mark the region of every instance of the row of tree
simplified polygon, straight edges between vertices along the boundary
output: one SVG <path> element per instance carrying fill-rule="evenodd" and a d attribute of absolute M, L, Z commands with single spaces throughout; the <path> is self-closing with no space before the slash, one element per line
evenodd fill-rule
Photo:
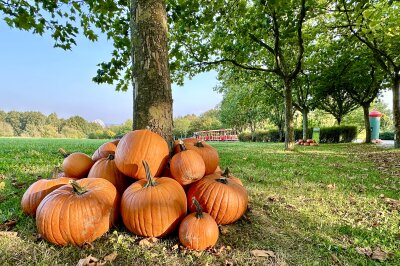
<path fill-rule="evenodd" d="M 172 102 L 169 70 L 172 69 L 172 78 L 179 83 L 185 75 L 193 75 L 216 68 L 224 78 L 238 78 L 240 82 L 249 80 L 264 85 L 262 96 L 276 91 L 284 104 L 285 148 L 289 150 L 294 149 L 293 118 L 293 109 L 302 110 L 305 126 L 308 112 L 313 109 L 313 103 L 325 99 L 327 109 L 354 109 L 351 105 L 336 102 L 333 97 L 354 98 L 366 110 L 372 99 L 364 90 L 373 90 L 387 83 L 393 91 L 393 117 L 396 136 L 395 147 L 400 147 L 400 58 L 398 54 L 400 47 L 400 2 L 381 0 L 301 0 L 287 1 L 265 0 L 203 0 L 193 1 L 171 0 L 147 0 L 115 1 L 111 0 L 59 1 L 42 0 L 34 1 L 0 1 L 0 9 L 8 25 L 40 34 L 48 30 L 60 48 L 69 49 L 75 44 L 75 38 L 80 30 L 91 40 L 97 40 L 94 28 L 102 30 L 113 43 L 115 49 L 109 62 L 102 63 L 94 81 L 100 83 L 116 83 L 116 89 L 127 89 L 129 85 L 133 86 L 134 129 L 148 127 L 161 134 L 169 141 L 172 136 Z M 167 36 L 170 42 L 167 48 Z M 326 97 L 317 98 L 318 94 Z M 336 119 L 341 121 L 341 114 Z"/>
<path fill-rule="evenodd" d="M 108 139 L 120 136 L 132 129 L 132 120 L 128 120 L 124 124 L 110 127 L 104 128 L 99 124 L 94 122 L 90 122 L 79 116 L 74 116 L 67 119 L 59 118 L 55 112 L 47 116 L 39 112 L 29 111 L 31 112 L 22 112 L 12 111 L 8 112 L 0 111 L 0 137 L 34 137 L 57 138 L 103 138 Z"/>

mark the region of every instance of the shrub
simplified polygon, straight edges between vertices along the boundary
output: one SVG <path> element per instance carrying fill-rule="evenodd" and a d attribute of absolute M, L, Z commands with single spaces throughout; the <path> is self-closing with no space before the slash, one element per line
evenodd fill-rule
<path fill-rule="evenodd" d="M 379 138 L 382 140 L 394 140 L 394 132 L 386 131 L 387 132 L 382 132 L 379 134 Z"/>
<path fill-rule="evenodd" d="M 250 142 L 251 140 L 251 133 L 247 132 L 242 132 L 244 133 L 240 133 L 238 137 L 240 141 L 245 142 Z"/>
<path fill-rule="evenodd" d="M 335 143 L 344 142 L 342 143 L 352 142 L 357 136 L 357 127 L 353 126 L 336 126 L 334 127 L 329 127 L 321 128 L 320 133 L 320 142 L 323 143 Z"/>

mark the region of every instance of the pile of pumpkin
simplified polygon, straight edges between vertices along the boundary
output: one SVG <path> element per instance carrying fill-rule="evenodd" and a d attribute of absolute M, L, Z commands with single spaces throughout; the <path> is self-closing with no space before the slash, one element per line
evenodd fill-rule
<path fill-rule="evenodd" d="M 217 243 L 219 233 L 217 224 L 229 224 L 235 222 L 245 213 L 248 203 L 248 195 L 240 180 L 226 171 L 223 174 L 219 167 L 219 157 L 217 151 L 211 146 L 194 138 L 174 142 L 174 154 L 171 159 L 167 142 L 159 135 L 148 130 L 136 130 L 128 133 L 121 139 L 101 145 L 94 153 L 92 157 L 79 152 L 69 154 L 61 150 L 65 157 L 63 164 L 63 174 L 59 177 L 39 180 L 31 185 L 24 194 L 21 203 L 23 212 L 36 217 L 37 230 L 42 237 L 52 243 L 61 246 L 71 244 L 80 246 L 93 241 L 101 236 L 122 217 L 123 224 L 133 234 L 145 237 L 162 237 L 173 232 L 179 227 L 179 240 L 185 247 L 195 250 L 203 250 Z"/>
<path fill-rule="evenodd" d="M 312 139 L 302 140 L 304 139 L 300 139 L 298 140 L 297 140 L 295 144 L 299 145 L 310 146 L 316 146 L 320 145 L 314 140 Z"/>

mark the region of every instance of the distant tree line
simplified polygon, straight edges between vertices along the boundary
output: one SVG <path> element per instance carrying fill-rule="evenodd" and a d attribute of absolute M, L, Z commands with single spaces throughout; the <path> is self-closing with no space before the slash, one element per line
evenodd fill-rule
<path fill-rule="evenodd" d="M 104 128 L 99 124 L 94 122 L 90 122 L 79 116 L 73 116 L 66 119 L 58 117 L 56 113 L 52 113 L 47 116 L 40 112 L 32 111 L 23 112 L 13 111 L 8 112 L 0 111 L 0 137 L 32 137 L 55 138 L 102 138 L 109 139 L 121 136 L 132 128 L 132 120 L 127 120 L 123 125 L 112 126 Z"/>

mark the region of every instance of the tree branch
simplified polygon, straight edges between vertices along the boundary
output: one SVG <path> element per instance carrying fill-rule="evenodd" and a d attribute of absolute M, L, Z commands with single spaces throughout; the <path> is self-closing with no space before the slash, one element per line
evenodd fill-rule
<path fill-rule="evenodd" d="M 190 64 L 193 66 L 200 67 L 210 65 L 215 65 L 223 63 L 230 63 L 236 66 L 246 70 L 260 71 L 270 73 L 277 73 L 277 69 L 269 69 L 258 67 L 247 65 L 242 64 L 232 59 L 222 59 L 218 60 L 205 62 L 199 62 L 195 64 Z"/>
<path fill-rule="evenodd" d="M 305 2 L 305 0 L 301 0 L 301 9 L 298 23 L 299 23 L 297 31 L 298 36 L 298 40 L 299 52 L 298 54 L 296 66 L 294 70 L 289 76 L 290 80 L 291 79 L 297 78 L 296 77 L 300 71 L 302 66 L 302 60 L 304 52 L 304 44 L 302 34 L 302 28 L 304 21 L 306 13 Z"/>
<path fill-rule="evenodd" d="M 250 33 L 250 35 L 249 33 L 251 39 L 255 42 L 259 44 L 263 47 L 267 49 L 270 53 L 274 55 L 274 49 L 270 46 L 264 42 L 260 39 L 259 39 L 254 35 Z"/>

